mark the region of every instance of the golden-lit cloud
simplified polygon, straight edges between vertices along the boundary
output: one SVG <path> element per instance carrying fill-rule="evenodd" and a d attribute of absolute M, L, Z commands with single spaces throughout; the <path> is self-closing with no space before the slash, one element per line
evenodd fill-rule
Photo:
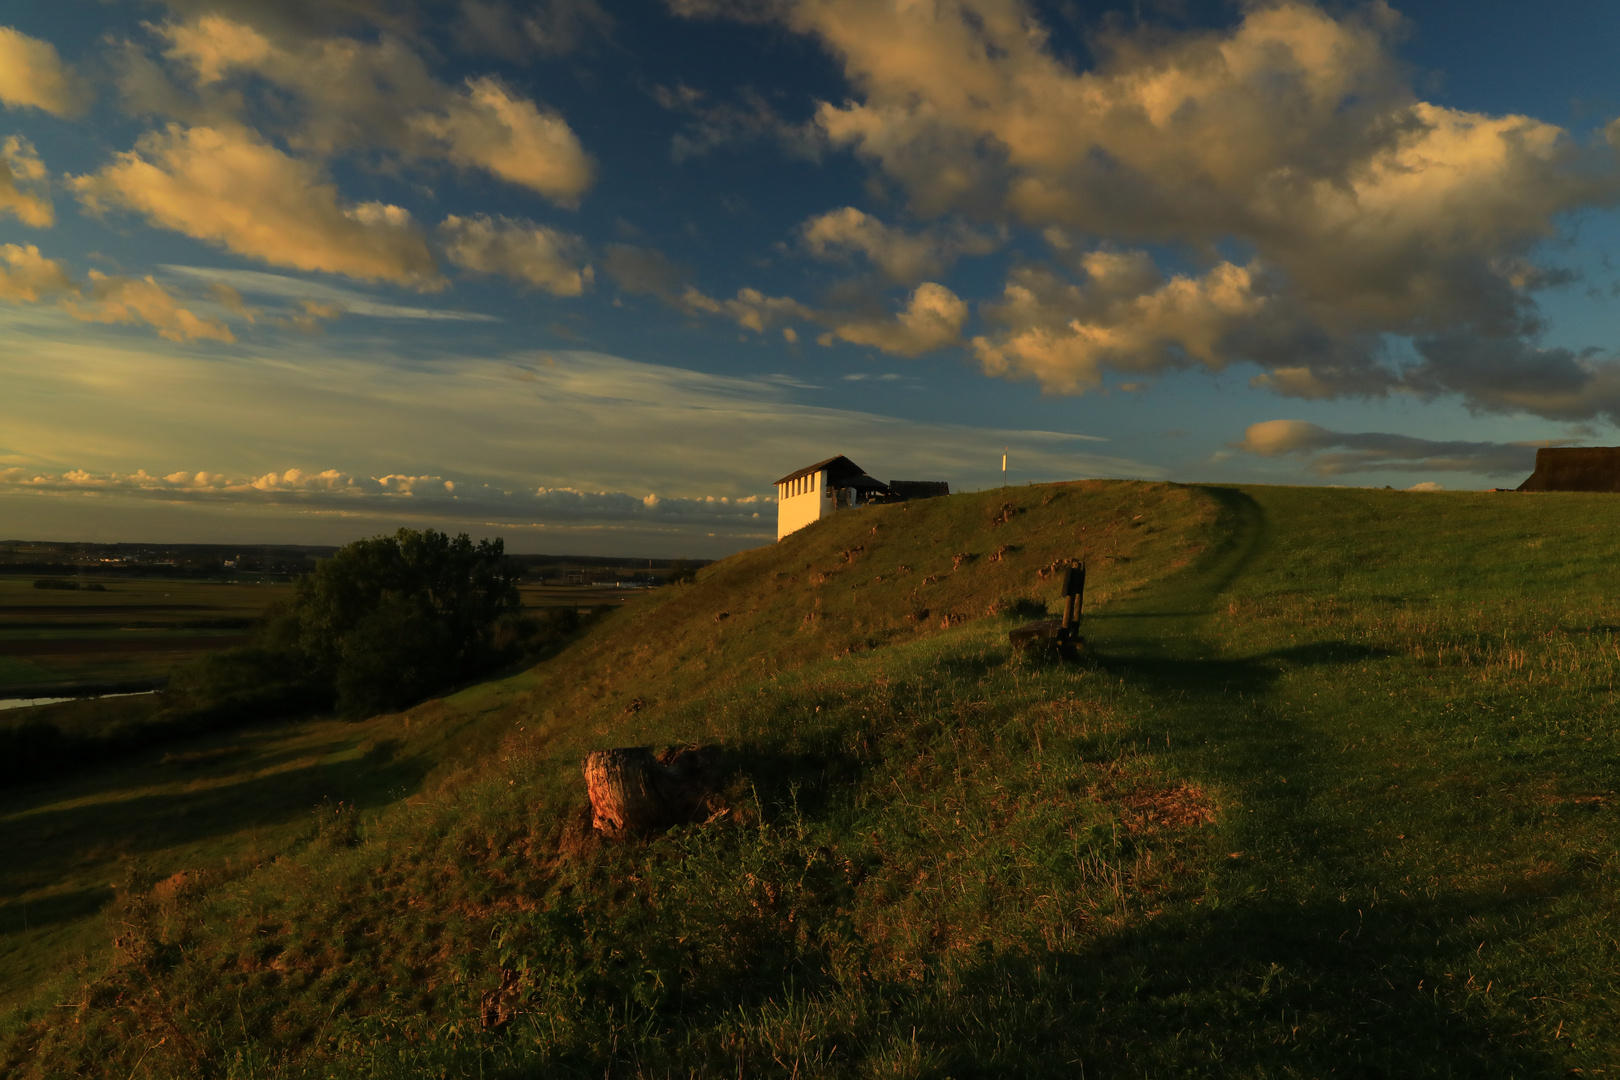
<path fill-rule="evenodd" d="M 440 146 L 446 159 L 461 166 L 481 168 L 507 181 L 534 190 L 562 206 L 574 206 L 593 180 L 593 166 L 574 133 L 559 113 L 539 108 L 533 101 L 515 96 L 492 78 L 469 79 L 461 92 L 449 97 L 441 111 L 419 113 L 409 119 L 412 129 Z"/>
<path fill-rule="evenodd" d="M 784 340 L 791 344 L 798 340 L 798 332 L 789 323 L 799 320 L 827 328 L 816 340 L 825 347 L 839 340 L 909 357 L 962 342 L 961 332 L 968 315 L 968 305 L 944 285 L 927 281 L 914 288 L 901 310 L 892 314 L 878 310 L 851 310 L 838 306 L 816 308 L 787 296 L 771 296 L 747 286 L 728 299 L 717 299 L 684 282 L 689 272 L 654 249 L 610 244 L 604 264 L 610 276 L 624 292 L 653 295 L 682 312 L 720 316 L 760 335 L 780 325 Z"/>
<path fill-rule="evenodd" d="M 253 79 L 264 80 L 280 92 L 263 119 L 281 127 L 291 148 L 323 158 L 380 146 L 405 158 L 447 161 L 461 167 L 478 169 L 572 207 L 592 183 L 594 166 L 563 116 L 511 91 L 492 77 L 473 77 L 456 89 L 436 79 L 416 49 L 402 38 L 385 32 L 374 40 L 346 37 L 307 37 L 277 41 L 248 23 L 220 15 L 204 15 L 157 27 L 165 42 L 164 57 L 181 72 L 204 104 L 190 105 L 160 74 L 133 61 L 149 109 L 195 109 L 202 115 L 228 115 L 244 126 L 252 122 Z M 288 99 L 298 104 L 289 117 Z"/>
<path fill-rule="evenodd" d="M 1150 257 L 1141 252 L 1119 253 L 1089 252 L 1084 258 L 1085 282 L 1078 286 L 1045 269 L 1029 267 L 1015 273 L 1007 285 L 1001 303 L 987 307 L 987 318 L 1008 328 L 1004 333 L 974 338 L 974 350 L 987 374 L 1034 378 L 1046 389 L 1071 393 L 1100 387 L 1107 369 L 1145 374 L 1191 363 L 1219 369 L 1235 352 L 1232 339 L 1266 315 L 1266 297 L 1257 294 L 1251 270 L 1222 261 L 1201 277 L 1176 276 L 1165 282 Z"/>
<path fill-rule="evenodd" d="M 54 209 L 48 193 L 47 172 L 32 144 L 21 136 L 9 136 L 0 145 L 0 214 L 9 212 L 25 224 L 38 228 L 50 227 L 54 222 Z"/>
<path fill-rule="evenodd" d="M 5 264 L 0 269 L 0 300 L 31 303 L 44 299 L 78 292 L 78 288 L 61 262 L 43 256 L 35 245 L 0 244 L 0 260 Z"/>
<path fill-rule="evenodd" d="M 287 155 L 248 129 L 170 126 L 142 137 L 133 151 L 122 153 L 97 173 L 72 178 L 70 184 L 88 210 L 97 213 L 117 207 L 139 213 L 152 224 L 216 244 L 237 254 L 296 269 L 337 273 L 364 280 L 382 280 L 423 289 L 443 287 L 422 232 L 405 209 L 377 202 L 343 204 L 336 188 L 314 164 Z"/>
<path fill-rule="evenodd" d="M 713 298 L 692 287 L 687 287 L 677 299 L 677 305 L 691 311 L 719 315 L 732 319 L 741 327 L 763 334 L 770 326 L 791 319 L 815 320 L 820 318 L 815 311 L 790 297 L 771 297 L 751 287 L 740 289 L 734 298 L 723 300 Z"/>
<path fill-rule="evenodd" d="M 810 218 L 800 227 L 800 241 L 807 251 L 818 258 L 836 258 L 845 253 L 861 253 L 891 281 L 909 284 L 940 275 L 961 255 L 985 255 L 997 247 L 997 240 L 959 224 L 954 227 L 911 232 L 885 224 L 878 219 L 854 207 L 844 207 Z"/>
<path fill-rule="evenodd" d="M 180 305 L 173 296 L 150 276 L 143 279 L 110 276 L 91 269 L 88 287 L 75 282 L 62 262 L 43 256 L 35 245 L 0 244 L 0 300 L 24 303 L 52 301 L 80 321 L 148 325 L 175 342 L 205 339 L 232 342 L 235 337 L 223 322 L 198 316 Z"/>
<path fill-rule="evenodd" d="M 69 66 L 63 63 L 56 49 L 51 43 L 31 37 L 9 27 L 0 26 L 0 102 L 9 108 L 33 107 L 63 118 L 77 116 L 87 107 L 91 96 L 88 87 Z"/>
<path fill-rule="evenodd" d="M 231 343 L 236 339 L 225 323 L 200 317 L 178 305 L 173 296 L 150 276 L 140 279 L 109 276 L 91 269 L 89 290 L 79 297 L 64 301 L 63 307 L 75 317 L 86 321 L 149 325 L 165 338 L 181 342 L 205 339 Z"/>
<path fill-rule="evenodd" d="M 962 327 L 968 314 L 967 304 L 947 288 L 934 282 L 924 282 L 915 289 L 902 310 L 892 317 L 861 317 L 845 319 L 823 313 L 820 320 L 831 324 L 831 336 L 856 344 L 872 346 L 884 351 L 904 356 L 912 356 L 960 343 Z"/>
<path fill-rule="evenodd" d="M 438 228 L 448 261 L 463 269 L 482 274 L 500 274 L 559 296 L 579 296 L 594 278 L 594 271 L 584 260 L 581 238 L 530 221 L 481 215 L 465 218 L 450 214 Z"/>
<path fill-rule="evenodd" d="M 683 14 L 777 20 L 821 42 L 844 70 L 851 98 L 819 104 L 813 123 L 828 147 L 847 149 L 872 167 L 917 218 L 972 219 L 1041 230 L 1054 240 L 1053 261 L 1074 271 L 1014 269 L 1001 301 L 984 309 L 999 328 L 976 339 L 976 351 L 991 373 L 1038 378 L 1047 389 L 1078 393 L 1100 384 L 1102 371 L 1253 362 L 1271 390 L 1317 396 L 1389 393 L 1404 377 L 1381 353 L 1385 336 L 1525 343 L 1542 329 L 1534 293 L 1563 278 L 1532 261 L 1569 210 L 1620 201 L 1619 125 L 1608 140 L 1581 146 L 1562 129 L 1534 118 L 1460 110 L 1422 101 L 1392 47 L 1402 20 L 1383 3 L 1340 14 L 1297 0 L 1244 6 L 1235 24 L 1222 29 L 1105 28 L 1090 42 L 1096 63 L 1081 69 L 1056 51 L 1036 9 L 1024 0 L 948 0 L 895 4 L 848 0 L 789 0 L 761 5 L 685 0 L 674 7 Z M 845 209 L 806 224 L 800 239 L 813 254 L 859 250 L 897 282 L 943 260 L 916 236 L 895 236 L 859 210 Z M 1157 248 L 1161 262 L 1137 289 L 1104 296 L 1096 268 L 1077 258 L 1089 244 L 1100 255 Z M 1483 408 L 1510 408 L 1507 397 L 1476 380 L 1441 387 Z M 1458 366 L 1430 363 L 1430 381 L 1464 373 Z M 1039 290 L 1029 280 L 1043 272 L 1052 280 Z"/>

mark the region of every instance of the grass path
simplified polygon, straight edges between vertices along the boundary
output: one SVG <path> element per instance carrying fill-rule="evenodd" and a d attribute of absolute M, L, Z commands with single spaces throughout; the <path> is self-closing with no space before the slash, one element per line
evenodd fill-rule
<path fill-rule="evenodd" d="M 1490 521 L 1493 512 L 1523 507 L 1485 507 L 1484 533 L 1413 543 L 1396 519 L 1378 523 L 1380 492 L 1347 505 L 1295 489 L 1223 492 L 1233 540 L 1218 558 L 1087 624 L 1101 668 L 1136 694 L 1143 740 L 1163 739 L 1162 760 L 1218 791 L 1222 819 L 1204 855 L 1205 873 L 1152 920 L 1100 945 L 1093 959 L 1109 970 L 1098 1022 L 1119 1032 L 1119 1064 L 1205 1068 L 1234 1075 L 1567 1075 L 1572 1068 L 1596 1072 L 1615 1066 L 1612 730 L 1525 729 L 1512 705 L 1537 697 L 1544 717 L 1578 719 L 1581 704 L 1573 675 L 1531 696 L 1485 658 L 1447 668 L 1423 662 L 1445 638 L 1465 635 L 1469 612 L 1498 602 L 1502 588 L 1469 569 L 1511 557 L 1523 521 Z M 1290 552 L 1321 547 L 1336 529 L 1355 532 L 1354 565 L 1337 567 L 1337 588 L 1310 598 L 1314 618 L 1275 616 L 1292 601 Z M 1580 622 L 1593 596 L 1579 586 L 1549 597 L 1548 622 Z M 1402 633 L 1369 634 L 1366 627 L 1391 605 L 1408 616 Z M 1475 626 L 1511 638 L 1523 627 Z"/>

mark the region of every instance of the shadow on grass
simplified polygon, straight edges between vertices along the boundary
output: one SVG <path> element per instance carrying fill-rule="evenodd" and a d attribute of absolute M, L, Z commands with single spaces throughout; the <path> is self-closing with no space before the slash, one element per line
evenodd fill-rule
<path fill-rule="evenodd" d="M 996 957 L 965 974 L 962 996 L 991 1013 L 975 1018 L 999 1033 L 997 1041 L 964 1041 L 948 1048 L 950 1071 L 962 1075 L 1018 1074 L 1088 1075 L 1401 1076 L 1565 1076 L 1566 1068 L 1537 1047 L 1520 1014 L 1494 1005 L 1481 978 L 1469 983 L 1478 933 L 1469 922 L 1543 918 L 1545 912 L 1522 890 L 1381 903 L 1368 911 L 1338 902 L 1250 902 L 1234 908 L 1161 918 L 1072 954 L 1021 954 Z M 1022 1048 L 1039 1047 L 1039 1061 L 1021 1060 Z"/>
<path fill-rule="evenodd" d="M 7 848 L 4 876 L 14 887 L 31 888 L 76 849 L 82 859 L 96 860 L 193 844 L 254 829 L 275 827 L 303 818 L 324 799 L 348 802 L 361 810 L 382 805 L 418 788 L 429 764 L 417 758 L 393 758 L 393 747 L 384 743 L 361 757 L 334 762 L 312 761 L 309 765 L 246 779 L 208 785 L 209 777 L 194 776 L 191 789 L 120 797 L 120 790 L 146 781 L 146 777 L 125 769 L 107 769 L 94 784 L 77 784 L 73 792 L 74 805 L 43 810 L 6 822 Z M 333 742 L 283 756 L 318 758 L 349 746 L 348 742 Z"/>
<path fill-rule="evenodd" d="M 115 895 L 110 887 L 94 886 L 56 894 L 25 902 L 18 900 L 0 903 L 0 936 L 25 933 L 58 923 L 74 921 L 95 913 Z"/>

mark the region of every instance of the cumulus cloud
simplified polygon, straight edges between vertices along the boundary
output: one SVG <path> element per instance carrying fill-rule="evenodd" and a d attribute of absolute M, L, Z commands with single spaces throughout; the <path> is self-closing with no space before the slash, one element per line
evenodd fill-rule
<path fill-rule="evenodd" d="M 594 278 L 593 268 L 584 262 L 581 238 L 527 220 L 481 215 L 465 218 L 450 214 L 438 229 L 448 260 L 463 269 L 482 274 L 500 274 L 559 296 L 580 296 Z"/>
<path fill-rule="evenodd" d="M 386 32 L 373 40 L 345 37 L 313 37 L 277 41 L 248 22 L 211 13 L 161 26 L 165 59 L 187 73 L 192 91 L 205 100 L 191 105 L 158 74 L 131 57 L 128 70 L 139 73 L 143 96 L 155 111 L 183 110 L 205 116 L 224 115 L 248 125 L 258 79 L 279 92 L 261 111 L 266 122 L 279 122 L 292 149 L 324 157 L 378 146 L 410 159 L 441 160 L 484 171 L 573 207 L 592 182 L 593 165 L 563 116 L 511 91 L 492 77 L 474 77 L 455 89 L 435 79 L 416 49 L 401 37 Z M 288 99 L 298 104 L 289 115 Z"/>
<path fill-rule="evenodd" d="M 88 106 L 91 95 L 88 87 L 69 66 L 63 63 L 54 46 L 48 42 L 28 36 L 12 28 L 0 26 L 0 102 L 8 108 L 33 107 L 61 117 L 77 116 Z"/>
<path fill-rule="evenodd" d="M 564 206 L 575 206 L 593 179 L 593 165 L 567 122 L 556 111 L 544 110 L 528 99 L 517 97 L 492 78 L 469 79 L 463 91 L 448 100 L 441 111 L 421 113 L 409 119 L 412 129 L 441 145 L 444 157 L 461 166 L 482 168 L 511 183 L 527 187 Z"/>
<path fill-rule="evenodd" d="M 678 310 L 694 315 L 705 314 L 726 318 L 759 335 L 780 326 L 788 343 L 797 342 L 798 332 L 786 324 L 795 321 L 817 324 L 827 329 L 817 340 L 824 346 L 841 340 L 904 356 L 911 356 L 961 342 L 961 331 L 968 314 L 968 306 L 947 287 L 928 281 L 916 286 L 899 312 L 850 311 L 835 307 L 818 309 L 786 296 L 771 296 L 747 286 L 728 299 L 715 298 L 685 282 L 690 272 L 653 249 L 624 245 L 609 245 L 603 265 L 623 291 L 655 296 Z"/>
<path fill-rule="evenodd" d="M 914 356 L 960 342 L 962 326 L 968 314 L 967 305 L 948 288 L 933 282 L 924 282 L 915 289 L 903 309 L 893 317 L 841 319 L 824 313 L 820 319 L 831 322 L 830 335 L 852 343 L 873 346 L 883 351 L 904 356 Z"/>
<path fill-rule="evenodd" d="M 424 289 L 443 287 L 422 233 L 405 209 L 377 202 L 343 204 L 334 185 L 311 163 L 287 155 L 249 129 L 170 126 L 142 137 L 133 151 L 122 153 L 97 173 L 72 178 L 70 184 L 88 210 L 97 214 L 116 207 L 142 214 L 150 223 L 210 242 L 241 255 L 300 270 L 338 273 L 365 280 L 383 280 Z"/>
<path fill-rule="evenodd" d="M 10 136 L 0 143 L 0 214 L 9 212 L 25 224 L 39 228 L 50 227 L 54 222 L 54 209 L 48 194 L 46 170 L 32 144 L 21 136 Z"/>
<path fill-rule="evenodd" d="M 1486 475 L 1526 474 L 1534 468 L 1535 449 L 1547 443 L 1507 443 L 1460 441 L 1439 441 L 1388 433 L 1350 433 L 1333 431 L 1310 422 L 1294 420 L 1272 420 L 1251 425 L 1235 448 L 1267 458 L 1293 454 L 1307 459 L 1308 469 L 1323 476 L 1373 472 L 1459 472 Z"/>
<path fill-rule="evenodd" d="M 236 338 L 225 324 L 216 320 L 201 318 L 178 304 L 170 293 L 148 276 L 143 279 L 109 276 L 91 269 L 89 290 L 81 296 L 64 301 L 63 307 L 75 317 L 86 321 L 150 325 L 164 338 L 181 342 L 205 339 L 231 343 Z"/>
<path fill-rule="evenodd" d="M 817 258 L 836 258 L 845 252 L 862 254 L 891 281 L 908 285 L 940 274 L 962 255 L 984 255 L 995 249 L 997 241 L 959 223 L 951 227 L 910 232 L 888 225 L 855 207 L 843 207 L 809 219 L 800 228 L 800 241 L 805 249 Z"/>
<path fill-rule="evenodd" d="M 752 288 L 742 288 L 733 298 L 720 300 L 707 296 L 695 288 L 689 287 L 677 298 L 677 305 L 691 311 L 720 315 L 734 320 L 739 326 L 762 334 L 771 326 L 786 320 L 796 319 L 811 320 L 818 319 L 819 315 L 809 307 L 789 297 L 772 297 Z"/>
<path fill-rule="evenodd" d="M 151 326 L 166 338 L 181 342 L 205 339 L 232 342 L 235 338 L 223 322 L 198 316 L 181 305 L 149 276 L 144 279 L 110 276 L 91 270 L 87 288 L 74 280 L 62 262 L 43 256 L 35 245 L 0 244 L 0 300 L 28 303 L 52 300 L 76 319 L 91 322 L 138 324 Z"/>
<path fill-rule="evenodd" d="M 54 296 L 77 293 L 78 288 L 61 262 L 43 256 L 35 245 L 0 244 L 0 259 L 5 265 L 0 268 L 0 299 L 30 303 Z"/>
<path fill-rule="evenodd" d="M 1151 258 L 1141 252 L 1116 253 L 1096 251 L 1084 256 L 1086 279 L 1077 285 L 1042 267 L 1027 267 L 1015 272 L 1005 289 L 1001 303 L 987 306 L 986 318 L 1007 328 L 1000 335 L 975 337 L 974 350 L 987 374 L 1034 378 L 1050 391 L 1077 392 L 1101 386 L 1107 369 L 1144 374 L 1194 362 L 1218 369 L 1228 361 L 1236 338 L 1259 327 L 1261 315 L 1271 315 L 1265 294 L 1256 288 L 1254 270 L 1223 261 L 1199 278 L 1178 275 L 1165 281 Z"/>
<path fill-rule="evenodd" d="M 676 8 L 690 14 L 776 19 L 820 41 L 840 64 L 852 90 L 850 100 L 820 103 L 814 122 L 828 145 L 849 149 L 905 195 L 914 216 L 958 215 L 1093 239 L 1099 253 L 1173 251 L 1131 292 L 1103 302 L 1095 265 L 1029 301 L 1028 271 L 1015 271 L 998 306 L 1001 329 L 975 345 L 988 371 L 1037 378 L 1049 389 L 1079 393 L 1099 384 L 1102 370 L 1151 371 L 1174 365 L 1258 364 L 1280 392 L 1320 396 L 1388 393 L 1403 381 L 1382 350 L 1390 334 L 1441 348 L 1452 339 L 1533 342 L 1542 325 L 1534 294 L 1560 278 L 1532 260 L 1562 213 L 1620 198 L 1619 127 L 1590 146 L 1533 117 L 1469 112 L 1422 101 L 1391 47 L 1400 19 L 1382 3 L 1339 16 L 1298 0 L 1246 6 L 1236 24 L 1220 30 L 1108 29 L 1092 38 L 1095 65 L 1081 70 L 1059 56 L 1032 5 L 1018 0 L 947 0 L 925 4 L 874 4 L 858 0 L 801 0 L 739 5 L 687 1 Z M 1481 408 L 1540 408 L 1531 394 L 1521 406 L 1436 361 L 1431 385 Z"/>

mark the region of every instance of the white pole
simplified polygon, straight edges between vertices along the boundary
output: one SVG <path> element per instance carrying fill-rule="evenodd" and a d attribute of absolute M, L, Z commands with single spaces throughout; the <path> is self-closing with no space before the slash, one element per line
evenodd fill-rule
<path fill-rule="evenodd" d="M 1004 446 L 1004 452 L 1002 456 L 1002 486 L 1006 486 L 1008 453 L 1008 448 Z"/>

